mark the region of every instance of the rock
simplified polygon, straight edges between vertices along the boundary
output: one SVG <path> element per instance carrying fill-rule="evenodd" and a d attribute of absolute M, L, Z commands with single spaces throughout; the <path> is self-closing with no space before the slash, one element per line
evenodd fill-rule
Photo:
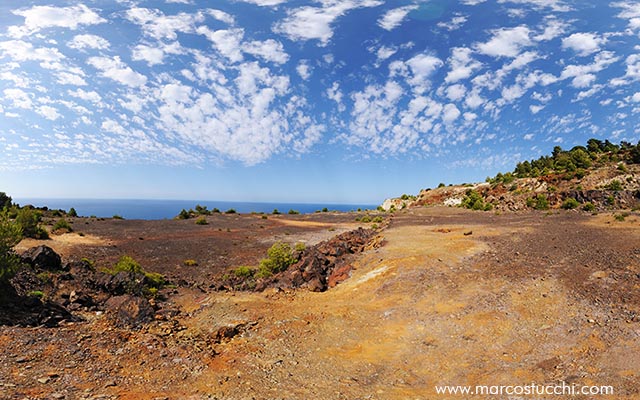
<path fill-rule="evenodd" d="M 338 284 L 344 281 L 350 277 L 353 267 L 351 264 L 347 264 L 333 270 L 329 276 L 328 281 L 328 287 L 331 288 L 335 287 Z"/>
<path fill-rule="evenodd" d="M 114 320 L 115 324 L 122 327 L 135 327 L 147 322 L 152 321 L 155 315 L 155 311 L 146 298 L 129 295 L 111 297 L 105 304 L 105 308 L 109 314 Z"/>
<path fill-rule="evenodd" d="M 215 335 L 215 339 L 218 343 L 225 339 L 230 339 L 237 335 L 239 332 L 238 328 L 235 326 L 223 326 L 218 329 Z"/>
<path fill-rule="evenodd" d="M 61 257 L 51 248 L 45 245 L 39 245 L 41 246 L 34 247 L 24 252 L 21 256 L 23 262 L 35 268 L 51 271 L 55 271 L 62 270 L 62 266 Z"/>
<path fill-rule="evenodd" d="M 50 382 L 51 378 L 47 377 L 40 377 L 42 378 L 38 378 L 37 381 L 42 384 L 46 384 Z"/>

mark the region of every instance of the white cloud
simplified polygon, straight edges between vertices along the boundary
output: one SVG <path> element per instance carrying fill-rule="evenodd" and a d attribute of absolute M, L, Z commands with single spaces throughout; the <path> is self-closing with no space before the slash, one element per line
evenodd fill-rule
<path fill-rule="evenodd" d="M 419 54 L 406 61 L 395 61 L 390 64 L 390 77 L 401 76 L 412 86 L 413 90 L 419 93 L 428 89 L 431 85 L 430 76 L 444 64 L 440 59 L 429 54 Z"/>
<path fill-rule="evenodd" d="M 461 114 L 459 110 L 454 104 L 450 103 L 444 106 L 443 114 L 442 119 L 445 124 L 449 124 L 456 120 Z"/>
<path fill-rule="evenodd" d="M 343 94 L 340 88 L 340 86 L 338 82 L 334 82 L 331 87 L 327 89 L 326 94 L 328 98 L 336 102 L 339 111 L 342 112 L 346 110 L 346 108 L 342 101 L 343 97 Z"/>
<path fill-rule="evenodd" d="M 260 57 L 266 61 L 272 62 L 278 64 L 283 64 L 287 62 L 289 58 L 289 56 L 284 50 L 283 44 L 272 39 L 268 39 L 264 41 L 254 41 L 246 43 L 242 46 L 242 50 L 246 53 L 251 54 L 255 56 Z"/>
<path fill-rule="evenodd" d="M 535 41 L 548 41 L 560 36 L 564 34 L 569 26 L 565 21 L 559 20 L 554 17 L 548 17 L 543 32 L 533 37 Z"/>
<path fill-rule="evenodd" d="M 191 33 L 195 31 L 195 24 L 204 21 L 204 13 L 191 14 L 183 13 L 167 16 L 160 11 L 143 8 L 132 8 L 127 11 L 126 18 L 130 21 L 140 26 L 146 35 L 158 40 L 164 39 L 177 40 L 177 32 Z"/>
<path fill-rule="evenodd" d="M 288 0 L 238 0 L 243 2 L 250 3 L 260 6 L 276 6 L 280 4 L 284 3 Z"/>
<path fill-rule="evenodd" d="M 95 103 L 100 103 L 102 100 L 102 98 L 97 92 L 93 91 L 87 92 L 89 91 L 85 91 L 82 89 L 78 89 L 74 91 L 70 90 L 68 92 L 69 95 L 79 98 L 83 100 Z"/>
<path fill-rule="evenodd" d="M 393 9 L 386 12 L 382 18 L 378 20 L 378 25 L 384 29 L 390 31 L 401 25 L 402 22 L 410 12 L 418 8 L 415 4 L 411 6 L 406 6 Z"/>
<path fill-rule="evenodd" d="M 235 29 L 211 31 L 207 26 L 202 26 L 197 29 L 198 33 L 203 35 L 212 42 L 213 47 L 217 49 L 221 54 L 233 62 L 239 62 L 243 60 L 242 49 L 241 45 L 244 34 L 244 29 Z"/>
<path fill-rule="evenodd" d="M 447 98 L 452 101 L 457 101 L 463 98 L 466 93 L 466 89 L 464 85 L 460 84 L 456 84 L 451 86 L 450 86 L 445 90 Z"/>
<path fill-rule="evenodd" d="M 20 40 L 9 40 L 11 41 L 0 42 L 0 49 L 2 55 L 10 58 L 18 62 L 29 61 L 39 61 L 45 63 L 50 63 L 46 65 L 54 65 L 51 63 L 57 63 L 66 58 L 57 48 L 52 48 L 42 47 L 36 48 L 30 43 Z"/>
<path fill-rule="evenodd" d="M 82 76 L 67 72 L 61 71 L 56 73 L 57 82 L 64 85 L 86 86 L 87 83 Z"/>
<path fill-rule="evenodd" d="M 475 70 L 477 70 L 482 67 L 482 64 L 471 57 L 472 51 L 471 49 L 463 47 L 456 47 L 452 49 L 452 54 L 448 59 L 449 66 L 450 70 L 445 78 L 445 82 L 450 83 L 456 82 L 463 79 L 469 78 Z"/>
<path fill-rule="evenodd" d="M 222 22 L 232 25 L 236 22 L 233 16 L 223 11 L 214 9 L 210 9 L 206 12 L 214 18 Z"/>
<path fill-rule="evenodd" d="M 386 60 L 392 56 L 399 51 L 396 49 L 398 48 L 385 46 L 383 44 L 376 52 L 377 61 L 376 59 L 377 66 L 381 62 Z"/>
<path fill-rule="evenodd" d="M 105 50 L 110 48 L 110 42 L 103 37 L 91 34 L 82 34 L 80 35 L 76 35 L 72 40 L 67 43 L 67 46 L 74 49 L 81 50 L 88 48 L 93 49 Z"/>
<path fill-rule="evenodd" d="M 56 108 L 50 106 L 44 105 L 37 108 L 36 112 L 41 115 L 45 118 L 49 120 L 54 121 L 61 117 L 61 115 Z"/>
<path fill-rule="evenodd" d="M 572 78 L 572 85 L 577 88 L 582 88 L 590 85 L 595 79 L 595 74 L 605 69 L 610 65 L 620 59 L 613 52 L 603 51 L 595 55 L 593 63 L 584 65 L 567 65 L 563 70 L 559 79 L 567 79 Z"/>
<path fill-rule="evenodd" d="M 308 62 L 308 60 L 301 60 L 296 67 L 296 71 L 298 74 L 303 80 L 308 80 L 311 75 L 311 67 Z"/>
<path fill-rule="evenodd" d="M 461 0 L 461 3 L 465 5 L 472 6 L 486 2 L 488 0 Z"/>
<path fill-rule="evenodd" d="M 137 61 L 145 61 L 150 66 L 164 63 L 164 59 L 167 54 L 181 54 L 185 51 L 177 41 L 169 44 L 163 43 L 159 43 L 155 46 L 140 44 L 135 47 L 132 52 L 132 60 Z"/>
<path fill-rule="evenodd" d="M 566 12 L 572 9 L 561 0 L 498 0 L 498 3 L 510 3 L 528 5 L 532 6 L 539 9 L 545 8 L 549 8 L 553 11 L 560 12 Z"/>
<path fill-rule="evenodd" d="M 524 140 L 532 140 L 534 137 L 534 135 L 530 133 L 529 134 L 525 134 L 523 137 Z"/>
<path fill-rule="evenodd" d="M 586 56 L 591 54 L 600 50 L 601 45 L 605 43 L 606 39 L 599 37 L 593 33 L 575 33 L 567 37 L 562 40 L 562 48 L 565 49 L 569 48 L 575 51 L 579 56 Z"/>
<path fill-rule="evenodd" d="M 146 61 L 150 67 L 151 66 L 163 63 L 164 56 L 164 52 L 161 48 L 153 47 L 145 45 L 140 44 L 135 47 L 132 52 L 132 60 L 137 61 Z"/>
<path fill-rule="evenodd" d="M 535 115 L 543 109 L 545 108 L 545 105 L 530 105 L 529 108 L 531 113 Z M 525 136 L 527 136 L 526 134 Z M 525 138 L 526 140 L 526 137 Z"/>
<path fill-rule="evenodd" d="M 147 77 L 133 70 L 121 60 L 119 56 L 113 58 L 103 57 L 92 57 L 87 60 L 87 63 L 91 65 L 95 68 L 101 71 L 101 75 L 120 83 L 132 87 L 139 87 L 145 85 L 147 81 Z"/>
<path fill-rule="evenodd" d="M 31 35 L 43 29 L 57 27 L 67 28 L 75 31 L 81 25 L 91 25 L 106 22 L 106 20 L 102 18 L 95 12 L 82 4 L 74 6 L 66 7 L 37 6 L 27 9 L 13 10 L 12 13 L 25 18 L 24 26 L 12 26 L 8 28 L 9 35 L 18 38 Z"/>
<path fill-rule="evenodd" d="M 3 92 L 5 99 L 11 101 L 13 107 L 27 109 L 33 108 L 33 103 L 30 96 L 25 92 L 23 90 L 14 88 L 6 89 Z"/>
<path fill-rule="evenodd" d="M 457 30 L 458 29 L 467 21 L 468 17 L 466 16 L 459 15 L 454 17 L 449 21 L 447 22 L 441 22 L 437 23 L 437 26 L 441 28 L 446 29 L 449 31 Z"/>
<path fill-rule="evenodd" d="M 501 28 L 493 31 L 493 36 L 488 42 L 482 43 L 477 43 L 475 47 L 480 53 L 495 57 L 516 57 L 520 52 L 523 47 L 533 44 L 530 38 L 530 29 L 524 25 L 512 28 Z"/>
<path fill-rule="evenodd" d="M 316 7 L 306 6 L 289 10 L 285 19 L 274 25 L 273 31 L 284 35 L 293 40 L 299 41 L 314 40 L 319 40 L 321 46 L 326 46 L 333 35 L 332 24 L 341 16 L 354 9 L 366 7 L 375 7 L 384 3 L 378 0 L 343 0 L 341 1 L 327 1 L 323 3 L 323 7 Z"/>

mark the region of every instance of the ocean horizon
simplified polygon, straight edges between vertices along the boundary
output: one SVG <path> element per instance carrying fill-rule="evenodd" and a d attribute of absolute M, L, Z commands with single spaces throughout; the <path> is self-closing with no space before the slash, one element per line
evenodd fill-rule
<path fill-rule="evenodd" d="M 32 205 L 36 207 L 47 207 L 51 209 L 61 209 L 67 211 L 73 207 L 79 216 L 111 217 L 117 215 L 127 219 L 155 220 L 160 219 L 172 219 L 177 216 L 182 209 L 195 209 L 196 205 L 206 206 L 210 210 L 216 208 L 223 212 L 232 209 L 239 213 L 271 213 L 276 209 L 281 213 L 286 213 L 291 209 L 303 214 L 313 213 L 326 208 L 331 211 L 339 211 L 344 212 L 369 209 L 376 209 L 378 205 L 368 204 L 303 203 L 251 202 L 216 201 L 202 200 L 167 200 L 145 199 L 84 199 L 14 198 L 13 202 L 22 205 Z"/>

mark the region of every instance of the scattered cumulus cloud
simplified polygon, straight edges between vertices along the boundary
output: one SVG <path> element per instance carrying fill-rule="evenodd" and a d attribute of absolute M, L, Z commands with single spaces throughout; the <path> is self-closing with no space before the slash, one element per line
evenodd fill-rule
<path fill-rule="evenodd" d="M 562 40 L 562 47 L 565 49 L 571 49 L 581 56 L 587 56 L 600 50 L 601 47 L 607 40 L 593 33 L 575 33 L 567 37 Z"/>
<path fill-rule="evenodd" d="M 82 25 L 91 25 L 103 23 L 107 21 L 85 5 L 80 4 L 75 6 L 65 7 L 41 6 L 36 6 L 26 9 L 13 10 L 12 13 L 19 16 L 24 17 L 24 24 L 20 26 L 11 26 L 8 30 L 9 35 L 15 38 L 20 38 L 31 35 L 44 29 L 60 27 L 76 30 Z"/>
<path fill-rule="evenodd" d="M 407 16 L 410 12 L 418 8 L 418 6 L 412 5 L 413 6 L 408 6 L 396 8 L 388 11 L 378 21 L 378 25 L 382 28 L 386 30 L 390 31 L 396 28 L 402 24 L 402 22 Z"/>

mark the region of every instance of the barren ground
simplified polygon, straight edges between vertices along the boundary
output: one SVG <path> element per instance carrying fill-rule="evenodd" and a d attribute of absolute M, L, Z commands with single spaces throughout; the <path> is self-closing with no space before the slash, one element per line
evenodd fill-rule
<path fill-rule="evenodd" d="M 465 398 L 461 396 L 435 394 L 434 385 L 492 385 L 545 384 L 612 385 L 615 391 L 613 399 L 640 399 L 640 217 L 633 215 L 620 222 L 608 214 L 593 216 L 576 212 L 497 214 L 449 208 L 420 208 L 396 213 L 382 234 L 386 245 L 359 255 L 351 278 L 325 293 L 269 290 L 263 293 L 209 291 L 207 282 L 230 267 L 255 264 L 274 240 L 317 242 L 354 227 L 354 215 L 320 215 L 291 217 L 217 216 L 207 226 L 194 226 L 192 221 L 90 221 L 83 229 L 79 218 L 73 227 L 86 236 L 52 241 L 65 258 L 88 257 L 108 264 L 124 253 L 135 256 L 149 270 L 165 273 L 175 281 L 183 280 L 169 300 L 182 310 L 176 323 L 157 322 L 135 332 L 112 327 L 102 315 L 85 315 L 88 321 L 49 328 L 0 327 L 0 398 L 130 399 L 410 399 Z M 218 343 L 212 339 L 220 327 L 235 326 L 240 334 Z M 182 266 L 183 259 L 197 259 L 197 267 Z"/>

